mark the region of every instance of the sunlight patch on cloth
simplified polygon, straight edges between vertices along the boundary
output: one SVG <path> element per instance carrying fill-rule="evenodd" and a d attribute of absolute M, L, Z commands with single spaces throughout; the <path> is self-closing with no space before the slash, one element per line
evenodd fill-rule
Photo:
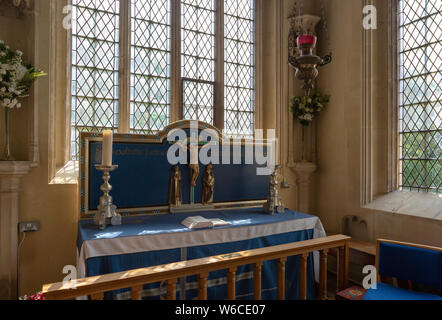
<path fill-rule="evenodd" d="M 108 232 L 106 233 L 101 233 L 96 235 L 95 238 L 96 239 L 109 239 L 116 238 L 122 234 L 122 232 Z"/>
<path fill-rule="evenodd" d="M 159 234 L 166 233 L 170 233 L 181 232 L 185 229 L 170 229 L 172 230 L 167 230 L 167 232 L 164 231 L 166 230 L 145 230 L 137 234 L 140 236 L 145 235 Z"/>
<path fill-rule="evenodd" d="M 245 219 L 241 220 L 238 220 L 232 221 L 232 225 L 247 225 L 252 223 L 252 220 L 250 219 Z"/>

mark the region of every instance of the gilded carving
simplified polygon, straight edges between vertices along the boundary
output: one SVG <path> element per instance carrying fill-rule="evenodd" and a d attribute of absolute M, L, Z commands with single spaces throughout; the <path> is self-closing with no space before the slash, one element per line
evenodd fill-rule
<path fill-rule="evenodd" d="M 169 204 L 173 206 L 181 206 L 182 204 L 182 182 L 181 184 L 182 176 L 179 167 L 180 166 L 174 166 L 172 170 L 172 173 L 170 178 L 169 195 Z"/>
<path fill-rule="evenodd" d="M 192 187 L 196 187 L 196 183 L 200 173 L 199 164 L 189 164 L 189 167 L 191 171 L 191 185 Z"/>
<path fill-rule="evenodd" d="M 202 198 L 202 204 L 206 205 L 209 204 L 213 204 L 214 192 L 215 183 L 215 179 L 211 164 L 209 164 L 206 168 L 205 172 L 204 172 L 202 181 L 203 185 Z"/>

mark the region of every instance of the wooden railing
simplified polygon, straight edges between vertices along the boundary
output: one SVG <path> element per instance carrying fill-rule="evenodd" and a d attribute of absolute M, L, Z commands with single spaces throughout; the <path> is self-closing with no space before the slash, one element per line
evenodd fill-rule
<path fill-rule="evenodd" d="M 177 262 L 169 264 L 86 278 L 64 283 L 57 283 L 42 286 L 44 297 L 49 300 L 71 299 L 83 296 L 89 296 L 94 300 L 102 300 L 105 292 L 127 288 L 131 288 L 131 300 L 141 300 L 143 285 L 163 281 L 167 281 L 167 300 L 176 300 L 176 285 L 179 278 L 194 275 L 198 275 L 199 286 L 198 291 L 198 299 L 207 301 L 207 285 L 209 273 L 218 270 L 227 270 L 227 300 L 235 300 L 236 271 L 239 266 L 254 264 L 254 300 L 261 300 L 261 274 L 264 261 L 277 260 L 278 284 L 277 296 L 279 300 L 285 300 L 285 262 L 289 256 L 300 256 L 299 271 L 299 298 L 304 301 L 307 297 L 307 261 L 309 253 L 319 251 L 320 257 L 319 299 L 327 299 L 327 253 L 330 248 L 339 248 L 339 260 L 338 289 L 344 289 L 348 284 L 348 257 L 350 237 L 338 235 L 263 248 L 216 256 L 193 260 Z"/>

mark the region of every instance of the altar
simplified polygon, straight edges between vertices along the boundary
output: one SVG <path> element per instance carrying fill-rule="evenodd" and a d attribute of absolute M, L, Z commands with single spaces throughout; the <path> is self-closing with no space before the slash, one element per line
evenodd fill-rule
<path fill-rule="evenodd" d="M 180 224 L 184 219 L 195 214 L 191 213 L 167 215 L 124 217 L 122 226 L 111 226 L 103 231 L 97 230 L 92 220 L 80 220 L 77 245 L 79 254 L 78 265 L 79 277 L 93 276 L 199 258 L 230 253 L 322 237 L 326 235 L 318 217 L 287 210 L 283 213 L 275 215 L 266 215 L 262 209 L 251 208 L 240 210 L 226 210 L 202 212 L 197 214 L 207 218 L 219 218 L 231 223 L 230 226 L 199 230 L 190 230 Z M 263 264 L 262 276 L 262 297 L 267 300 L 276 299 L 276 262 L 268 261 Z M 253 299 L 253 267 L 243 266 L 237 270 L 237 299 Z M 297 299 L 298 273 L 298 257 L 289 257 L 286 264 L 286 299 Z M 210 273 L 208 284 L 208 299 L 219 300 L 226 298 L 225 288 L 226 278 L 224 270 Z M 196 298 L 198 285 L 196 276 L 178 280 L 177 291 L 177 299 L 188 300 Z M 315 267 L 319 263 L 311 254 L 308 260 L 307 295 L 309 299 L 315 299 Z M 164 299 L 166 292 L 165 284 L 157 283 L 143 287 L 143 299 Z M 119 300 L 130 299 L 130 291 L 120 290 L 105 294 L 105 298 Z"/>
<path fill-rule="evenodd" d="M 182 121 L 172 124 L 163 131 L 151 136 L 117 134 L 109 139 L 113 132 L 105 132 L 105 139 L 98 133 L 82 133 L 80 148 L 80 217 L 77 242 L 78 256 L 77 277 L 82 278 L 220 255 L 229 255 L 237 252 L 323 237 L 325 233 L 318 217 L 292 211 L 284 208 L 278 193 L 279 182 L 272 157 L 276 152 L 274 141 L 262 140 L 236 141 L 224 138 L 218 129 L 208 124 L 190 121 Z M 236 274 L 236 299 L 253 299 L 253 266 L 248 265 L 238 268 Z M 277 299 L 276 261 L 265 261 L 262 268 L 262 299 Z M 226 270 L 221 270 L 208 274 L 208 299 L 220 300 L 226 297 Z M 286 273 L 286 299 L 296 299 L 298 294 L 298 257 L 289 257 L 285 265 Z M 198 292 L 198 279 L 194 276 L 178 279 L 175 298 L 185 300 L 196 299 Z M 229 222 L 228 226 L 199 230 L 188 229 L 182 223 L 186 218 L 200 216 L 207 219 L 219 219 Z M 307 284 L 307 298 L 315 299 L 315 275 L 319 263 L 317 254 L 310 254 L 308 261 Z M 143 287 L 141 294 L 143 299 L 164 299 L 166 292 L 165 283 L 153 283 Z M 128 289 L 104 293 L 106 299 L 124 300 L 131 297 Z"/>

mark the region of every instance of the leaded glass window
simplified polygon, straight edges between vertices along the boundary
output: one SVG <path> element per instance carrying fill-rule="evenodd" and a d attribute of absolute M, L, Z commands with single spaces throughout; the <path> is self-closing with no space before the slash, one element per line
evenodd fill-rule
<path fill-rule="evenodd" d="M 253 136 L 254 120 L 254 103 L 255 99 L 254 84 L 254 75 L 255 71 L 254 66 L 254 44 L 255 40 L 254 23 L 255 13 L 253 0 L 224 0 L 224 45 L 225 51 L 224 56 L 225 62 L 224 66 L 225 84 L 225 98 L 224 102 L 225 106 L 224 127 L 226 133 L 231 136 Z"/>
<path fill-rule="evenodd" d="M 228 136 L 253 136 L 254 119 L 255 31 L 255 13 L 254 0 L 105 0 L 73 0 L 72 59 L 72 78 L 71 147 L 73 159 L 78 159 L 78 149 L 79 133 L 83 131 L 94 132 L 111 129 L 115 132 L 149 134 L 160 131 L 172 121 L 191 119 L 207 122 L 224 129 Z"/>
<path fill-rule="evenodd" d="M 400 170 L 399 183 L 402 190 L 442 193 L 442 106 L 441 99 L 442 51 L 442 23 L 441 4 L 440 0 L 399 0 L 399 89 Z"/>
<path fill-rule="evenodd" d="M 181 6 L 181 48 L 182 54 L 181 58 L 183 101 L 183 115 L 185 120 L 199 120 L 214 124 L 215 52 L 215 22 L 216 12 L 215 1 L 201 0 L 183 0 Z"/>
<path fill-rule="evenodd" d="M 119 67 L 118 62 L 119 24 L 119 1 L 113 0 L 102 1 L 86 0 L 73 0 L 72 49 L 72 104 L 71 123 L 72 157 L 77 160 L 79 133 L 83 131 L 101 131 L 106 128 L 116 130 L 118 126 L 118 114 L 119 110 L 118 95 L 118 85 L 119 81 L 118 74 Z"/>
<path fill-rule="evenodd" d="M 169 124 L 170 116 L 171 41 L 171 0 L 161 0 L 150 1 L 142 0 L 132 0 L 131 37 L 131 60 L 130 127 L 132 132 L 145 133 L 159 131 Z"/>

